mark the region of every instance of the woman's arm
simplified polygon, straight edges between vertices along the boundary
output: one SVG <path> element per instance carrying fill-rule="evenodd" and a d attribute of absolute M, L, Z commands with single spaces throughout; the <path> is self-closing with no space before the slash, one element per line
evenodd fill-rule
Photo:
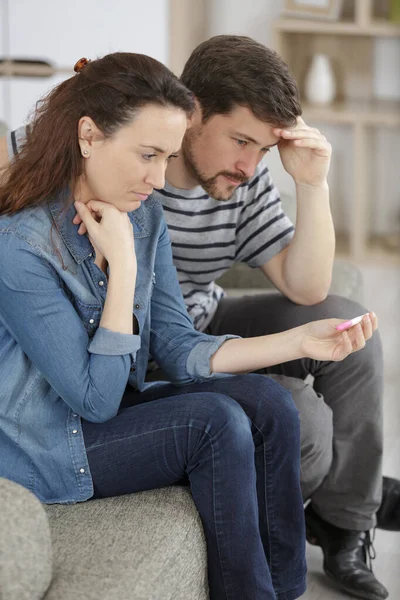
<path fill-rule="evenodd" d="M 84 324 L 64 290 L 63 285 L 56 271 L 29 243 L 10 232 L 1 234 L 0 261 L 0 319 L 22 350 L 42 374 L 60 397 L 79 415 L 92 422 L 104 422 L 116 415 L 128 380 L 130 370 L 140 344 L 139 336 L 118 332 L 118 322 L 106 321 L 109 328 L 105 328 L 103 319 L 92 340 L 90 341 Z M 105 300 L 109 309 L 114 302 L 113 312 L 118 320 L 118 289 L 124 289 L 129 300 L 124 281 L 119 280 L 118 273 L 113 271 L 111 284 L 114 296 Z"/>
<path fill-rule="evenodd" d="M 215 376 L 210 369 L 210 358 L 226 340 L 238 336 L 212 336 L 196 331 L 186 309 L 173 260 L 169 235 L 166 222 L 162 219 L 154 266 L 155 278 L 155 283 L 151 300 L 151 321 L 150 354 L 175 385 L 183 385 L 205 380 Z M 159 207 L 161 217 L 161 207 Z"/>
<path fill-rule="evenodd" d="M 255 370 L 297 359 L 302 357 L 301 350 L 301 345 L 303 334 L 302 326 L 279 333 L 251 338 L 229 340 L 224 343 L 211 358 L 211 370 L 215 372 L 246 372 Z"/>
<path fill-rule="evenodd" d="M 113 331 L 128 334 L 133 334 L 133 305 L 137 271 L 137 264 L 134 244 L 132 224 L 127 214 L 121 212 L 113 206 L 104 202 L 92 200 L 86 205 L 75 201 L 76 213 L 84 224 L 89 238 L 96 251 L 105 258 L 109 268 L 109 279 L 106 299 L 101 319 L 100 325 Z M 98 220 L 94 219 L 93 214 L 97 216 Z"/>
<path fill-rule="evenodd" d="M 196 331 L 187 313 L 173 264 L 168 232 L 164 222 L 159 240 L 155 264 L 156 280 L 152 299 L 151 354 L 159 365 L 176 384 L 184 384 L 209 378 L 216 374 L 247 372 L 293 360 L 307 356 L 319 360 L 342 360 L 349 354 L 362 348 L 377 327 L 376 316 L 372 314 L 359 325 L 346 332 L 337 332 L 335 327 L 344 321 L 339 319 L 329 319 L 313 322 L 281 333 L 252 338 L 242 339 L 235 336 L 210 336 Z"/>
<path fill-rule="evenodd" d="M 338 331 L 336 327 L 345 322 L 340 319 L 326 319 L 309 323 L 280 333 L 245 339 L 228 340 L 221 346 L 211 359 L 211 370 L 219 372 L 229 372 L 250 371 L 277 364 L 306 357 L 323 361 L 340 361 L 350 354 L 363 348 L 378 326 L 377 317 L 373 312 L 363 316 L 361 323 L 344 331 Z"/>

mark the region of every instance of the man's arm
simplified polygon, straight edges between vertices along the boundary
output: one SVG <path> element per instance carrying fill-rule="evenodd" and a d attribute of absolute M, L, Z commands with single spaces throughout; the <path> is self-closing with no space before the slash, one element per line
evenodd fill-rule
<path fill-rule="evenodd" d="M 320 188 L 315 188 L 308 186 L 297 186 L 297 214 L 295 234 L 289 245 L 260 268 L 264 273 L 282 293 L 297 304 L 310 305 L 323 301 L 327 296 L 331 283 L 335 246 L 335 238 L 333 224 L 329 204 L 329 192 L 327 183 Z"/>
<path fill-rule="evenodd" d="M 300 117 L 296 126 L 285 130 L 274 128 L 274 134 L 281 137 L 278 147 L 284 168 L 293 178 L 296 184 L 297 213 L 295 234 L 289 245 L 270 260 L 261 266 L 262 270 L 280 291 L 293 301 L 300 304 L 312 304 L 320 302 L 325 299 L 330 289 L 335 248 L 335 236 L 329 202 L 329 188 L 326 180 L 330 164 L 331 148 L 325 137 L 318 130 L 308 127 Z"/>

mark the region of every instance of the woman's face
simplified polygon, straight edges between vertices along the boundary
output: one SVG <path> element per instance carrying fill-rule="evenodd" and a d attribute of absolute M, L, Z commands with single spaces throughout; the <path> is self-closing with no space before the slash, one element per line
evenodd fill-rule
<path fill-rule="evenodd" d="M 139 110 L 131 122 L 117 130 L 111 137 L 105 139 L 90 117 L 81 117 L 79 124 L 79 142 L 83 159 L 83 173 L 76 187 L 75 197 L 83 202 L 95 199 L 115 205 L 120 211 L 127 212 L 137 209 L 152 191 L 164 187 L 166 167 L 180 149 L 187 122 L 186 113 L 181 109 L 150 104 Z"/>

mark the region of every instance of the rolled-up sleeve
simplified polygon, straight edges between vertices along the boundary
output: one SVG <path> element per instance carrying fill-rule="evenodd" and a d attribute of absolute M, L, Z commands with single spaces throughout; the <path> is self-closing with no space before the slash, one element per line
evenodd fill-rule
<path fill-rule="evenodd" d="M 140 336 L 122 334 L 99 327 L 91 342 L 81 319 L 67 295 L 59 275 L 38 250 L 12 232 L 2 232 L 0 236 L 0 320 L 26 356 L 63 400 L 77 413 L 88 421 L 97 422 L 107 421 L 117 414 L 132 365 L 135 361 L 136 353 L 140 346 Z"/>
<path fill-rule="evenodd" d="M 226 377 L 226 373 L 220 374 L 211 372 L 210 364 L 211 358 L 222 344 L 227 340 L 238 337 L 234 335 L 214 336 L 196 331 L 187 312 L 174 265 L 168 231 L 164 222 L 158 244 L 155 265 L 155 282 L 151 304 L 151 339 L 150 352 L 154 359 L 174 384 L 181 385 L 206 380 L 211 378 Z"/>
<path fill-rule="evenodd" d="M 207 336 L 203 333 L 202 336 L 208 338 L 198 342 L 190 352 L 187 359 L 187 374 L 192 376 L 195 381 L 204 380 L 221 376 L 226 376 L 226 373 L 219 374 L 211 372 L 210 367 L 210 359 L 224 342 L 229 339 L 237 338 L 238 336 L 231 335 L 217 336 Z"/>
<path fill-rule="evenodd" d="M 99 327 L 88 347 L 88 352 L 95 354 L 110 355 L 115 356 L 127 354 L 135 354 L 140 349 L 141 343 L 140 336 L 120 333 L 112 331 L 106 328 Z"/>

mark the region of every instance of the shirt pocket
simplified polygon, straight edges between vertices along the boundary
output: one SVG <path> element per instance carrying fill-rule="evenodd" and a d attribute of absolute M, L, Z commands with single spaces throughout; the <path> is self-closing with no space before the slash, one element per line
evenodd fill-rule
<path fill-rule="evenodd" d="M 101 305 L 97 304 L 88 304 L 83 302 L 75 297 L 74 302 L 75 309 L 77 312 L 87 332 L 90 339 L 93 337 L 99 326 L 102 313 Z"/>

